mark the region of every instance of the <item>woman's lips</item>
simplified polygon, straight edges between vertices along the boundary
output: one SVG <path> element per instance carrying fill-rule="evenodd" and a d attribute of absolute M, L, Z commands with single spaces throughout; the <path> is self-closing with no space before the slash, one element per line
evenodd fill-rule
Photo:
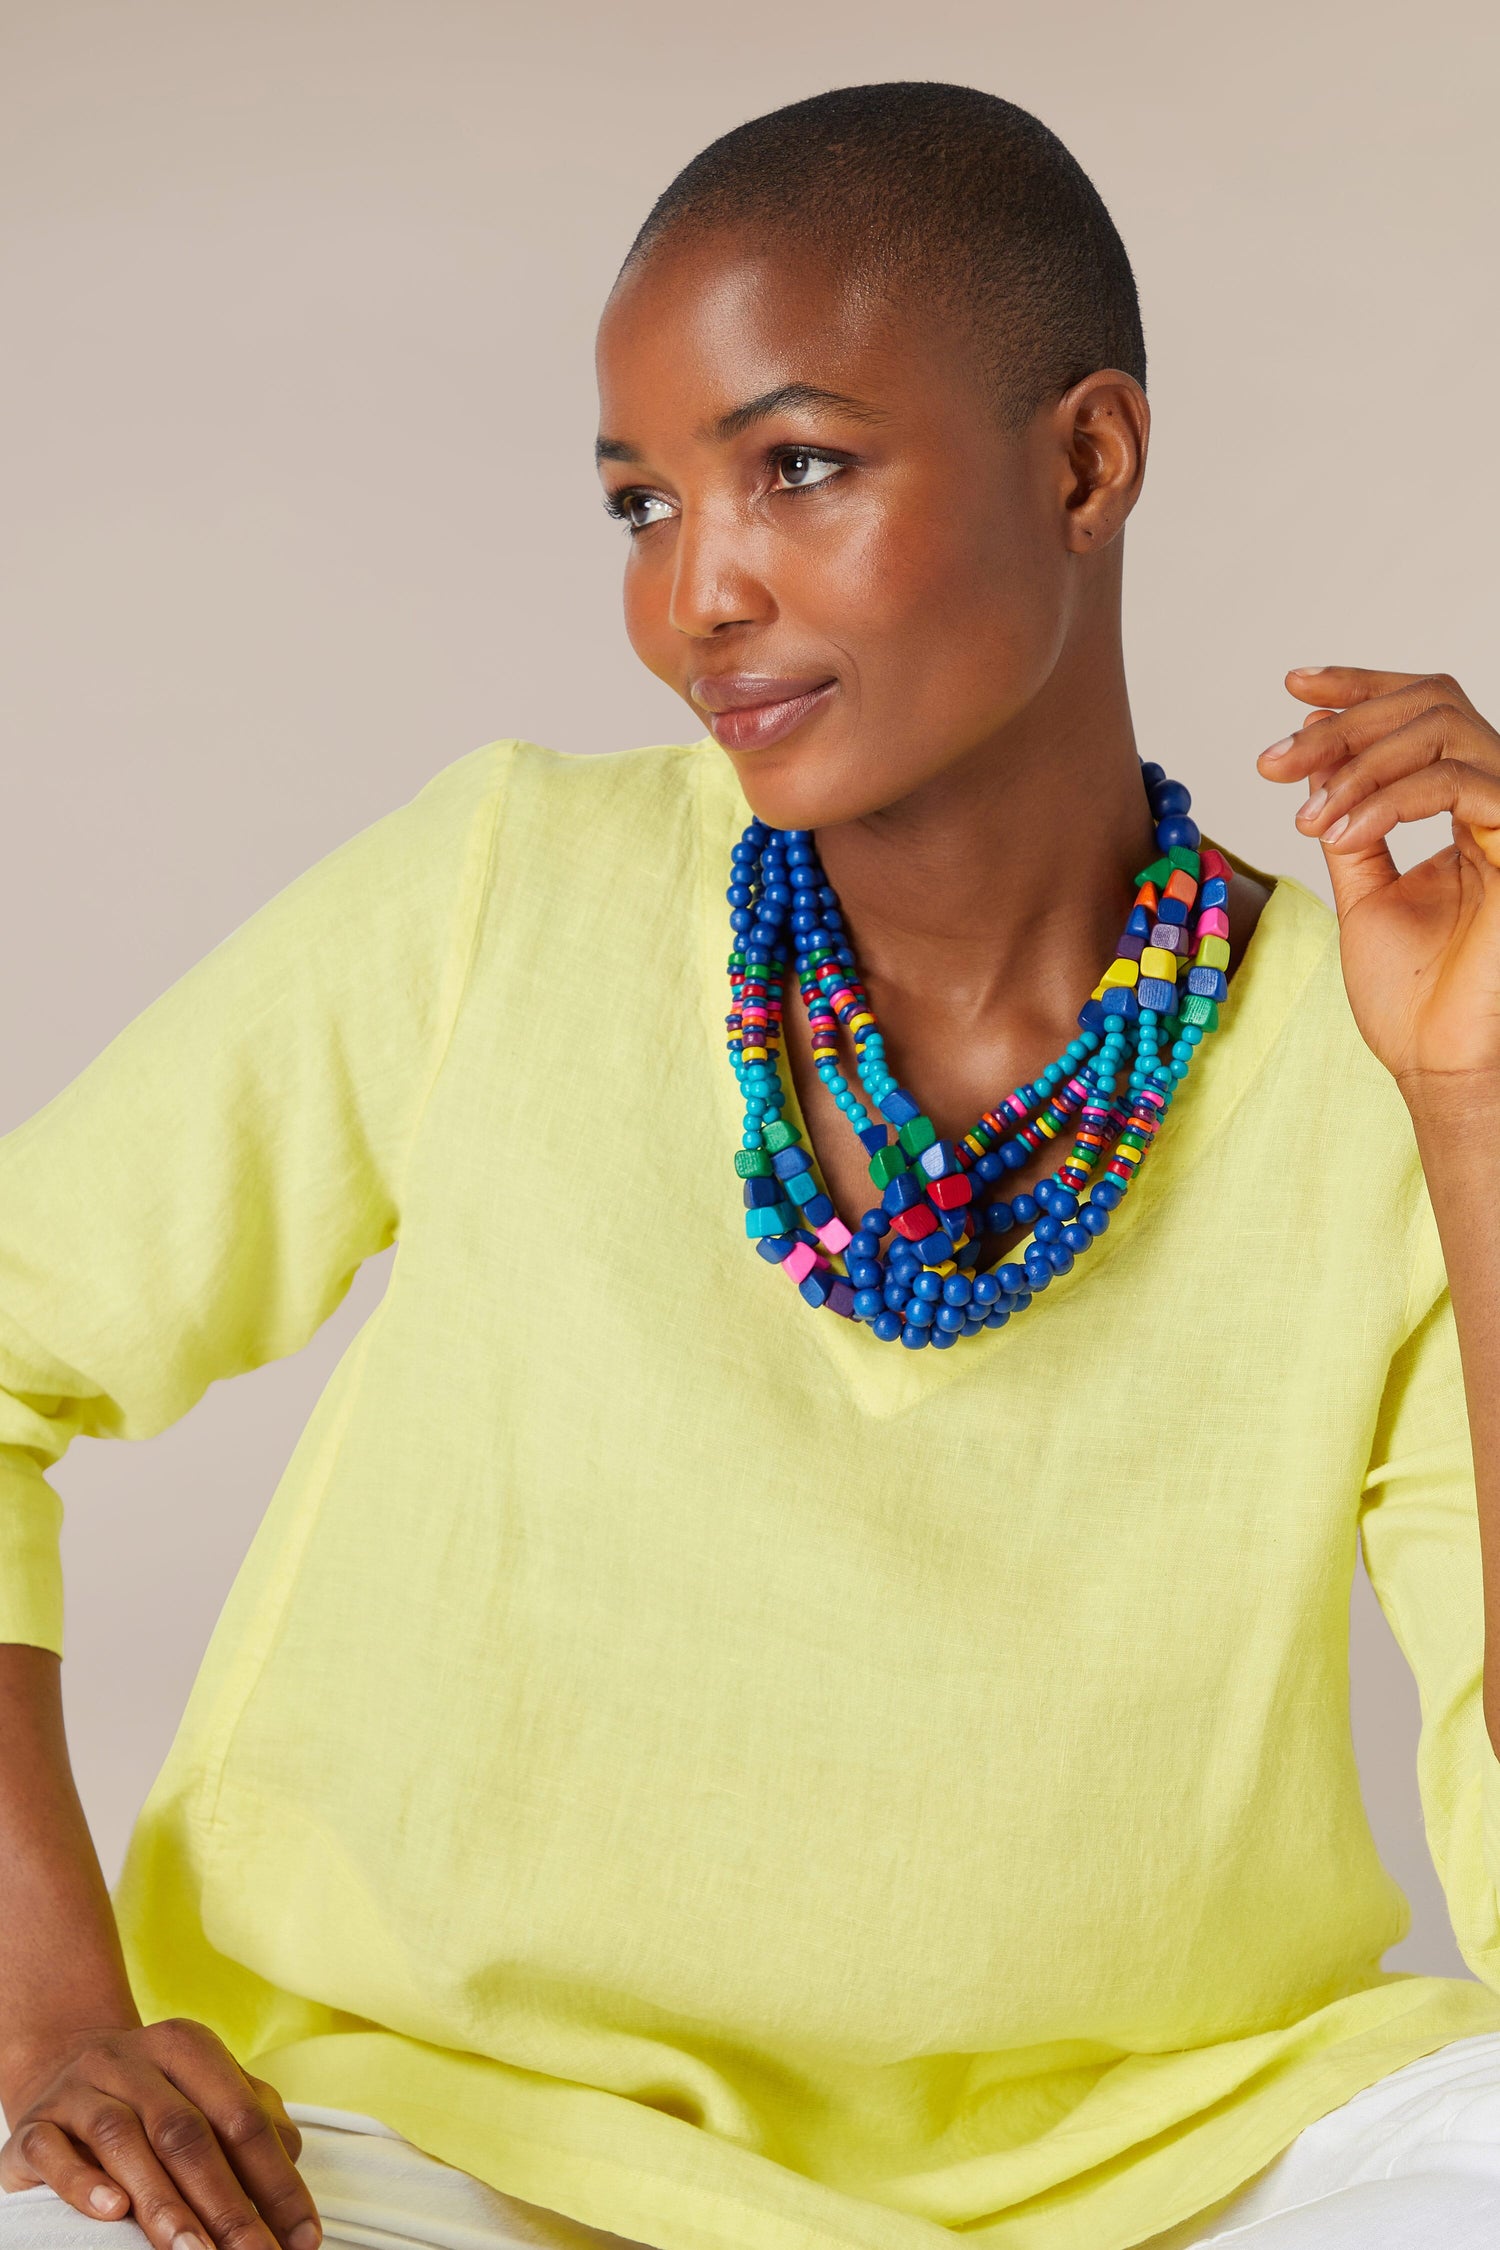
<path fill-rule="evenodd" d="M 761 748 L 786 736 L 833 692 L 837 683 L 830 679 L 808 690 L 710 711 L 708 723 L 717 743 L 729 749 Z"/>

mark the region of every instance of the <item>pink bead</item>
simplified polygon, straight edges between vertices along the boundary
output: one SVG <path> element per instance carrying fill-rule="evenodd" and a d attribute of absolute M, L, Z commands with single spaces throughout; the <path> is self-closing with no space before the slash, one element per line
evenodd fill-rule
<path fill-rule="evenodd" d="M 1210 936 L 1229 938 L 1230 931 L 1227 913 L 1222 908 L 1210 908 L 1202 911 L 1196 920 L 1195 933 L 1198 938 Z"/>
<path fill-rule="evenodd" d="M 1218 878 L 1227 881 L 1231 879 L 1232 870 L 1221 854 L 1214 847 L 1205 847 L 1201 855 L 1201 872 L 1203 881 Z"/>
<path fill-rule="evenodd" d="M 830 1254 L 845 1251 L 852 1239 L 851 1231 L 841 1219 L 836 1216 L 831 1220 L 815 1230 L 819 1240 Z"/>
<path fill-rule="evenodd" d="M 799 1242 L 781 1263 L 782 1270 L 798 1286 L 813 1270 L 818 1261 L 811 1246 Z"/>

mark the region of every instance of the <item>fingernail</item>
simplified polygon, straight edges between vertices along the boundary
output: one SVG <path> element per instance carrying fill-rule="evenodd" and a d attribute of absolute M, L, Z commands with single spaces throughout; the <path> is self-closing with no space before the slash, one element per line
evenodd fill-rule
<path fill-rule="evenodd" d="M 1305 820 L 1312 820 L 1317 816 L 1327 802 L 1328 793 L 1325 787 L 1317 787 L 1311 792 L 1300 810 L 1299 817 Z"/>
<path fill-rule="evenodd" d="M 102 2214 L 118 2212 L 127 2200 L 123 2190 L 100 2185 L 90 2191 L 89 2202 L 92 2208 Z"/>
<path fill-rule="evenodd" d="M 172 2250 L 208 2250 L 208 2246 L 201 2237 L 185 2229 L 173 2238 Z"/>
<path fill-rule="evenodd" d="M 1342 816 L 1326 830 L 1321 840 L 1325 844 L 1334 844 L 1347 828 L 1349 815 Z"/>
<path fill-rule="evenodd" d="M 302 2221 L 292 2230 L 288 2238 L 289 2250 L 316 2250 L 321 2240 L 321 2229 L 317 2222 L 310 2219 Z"/>
<path fill-rule="evenodd" d="M 1328 668 L 1323 666 L 1304 666 L 1293 668 L 1288 676 L 1295 677 L 1316 677 Z"/>
<path fill-rule="evenodd" d="M 1270 746 L 1258 755 L 1262 757 L 1275 757 L 1284 753 L 1290 746 L 1294 738 L 1291 734 Z"/>

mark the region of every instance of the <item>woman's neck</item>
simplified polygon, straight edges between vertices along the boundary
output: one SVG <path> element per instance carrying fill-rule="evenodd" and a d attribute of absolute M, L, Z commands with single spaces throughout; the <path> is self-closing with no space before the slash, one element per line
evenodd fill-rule
<path fill-rule="evenodd" d="M 816 832 L 820 857 L 842 904 L 858 957 L 878 1013 L 919 1005 L 957 1032 L 987 1031 L 987 1043 L 1057 1030 L 1066 1041 L 1080 1002 L 1106 967 L 1131 902 L 1131 877 L 1155 855 L 1152 823 L 1143 787 L 1121 666 L 1096 673 L 1087 696 L 1042 693 L 1014 722 L 913 796 L 884 812 Z"/>

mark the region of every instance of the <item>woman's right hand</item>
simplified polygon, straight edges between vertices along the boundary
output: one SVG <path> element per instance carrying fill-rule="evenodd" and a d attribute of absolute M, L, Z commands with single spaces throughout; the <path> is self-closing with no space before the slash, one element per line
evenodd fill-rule
<path fill-rule="evenodd" d="M 80 2213 L 110 2221 L 132 2216 L 156 2250 L 317 2250 L 322 2231 L 313 2200 L 295 2167 L 302 2139 L 273 2086 L 243 2071 L 220 2040 L 201 2023 L 180 2019 L 70 2034 L 40 2056 L 30 2056 L 18 2090 L 11 2089 L 10 2136 L 0 2148 L 0 2186 L 9 2191 L 45 2184 Z"/>

